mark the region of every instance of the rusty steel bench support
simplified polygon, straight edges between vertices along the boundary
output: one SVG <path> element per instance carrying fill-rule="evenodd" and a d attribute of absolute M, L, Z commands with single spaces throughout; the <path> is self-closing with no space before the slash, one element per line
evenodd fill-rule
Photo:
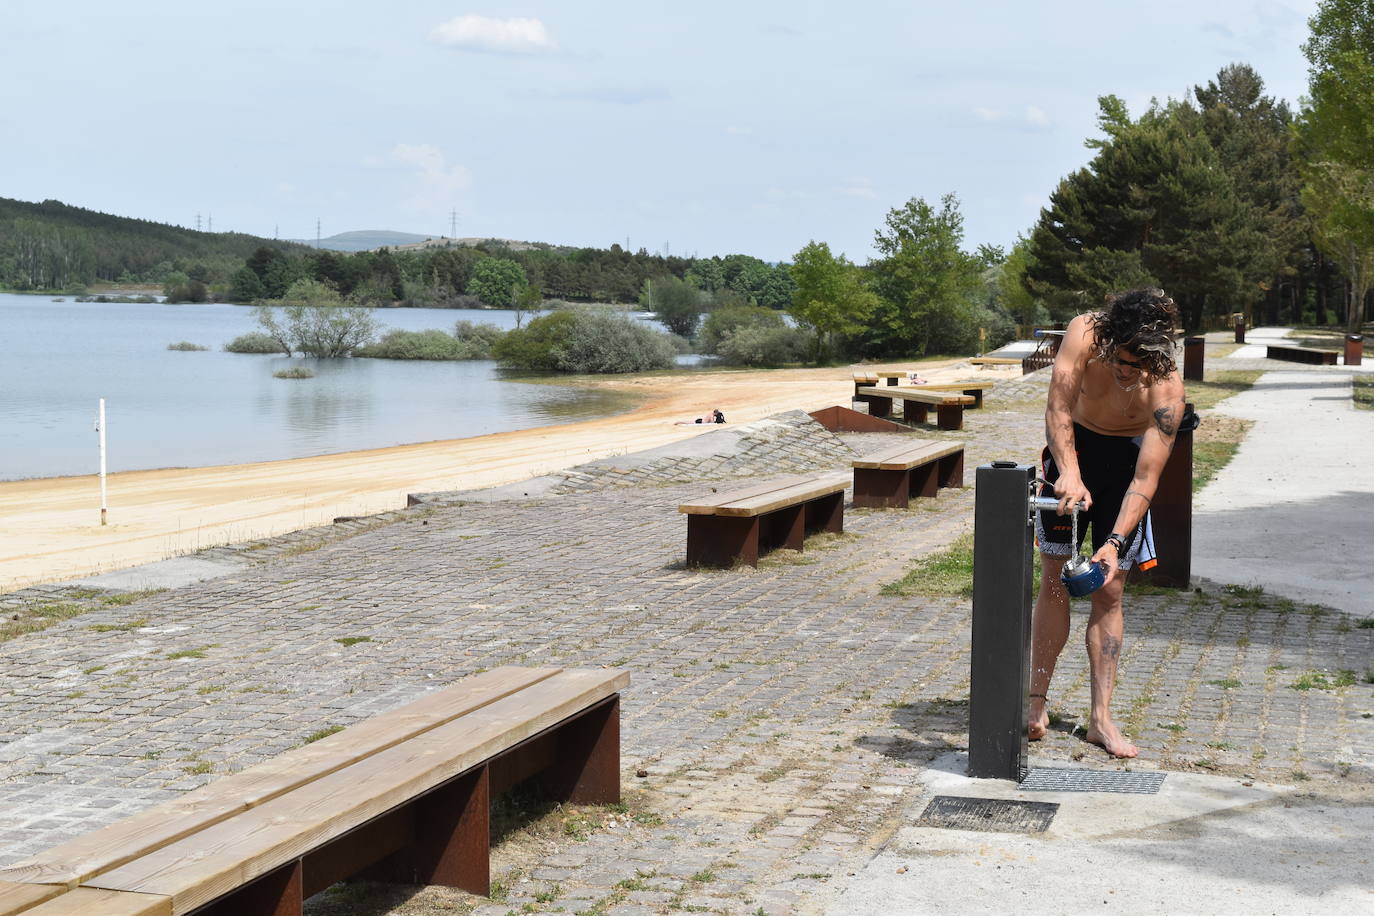
<path fill-rule="evenodd" d="M 962 449 L 957 453 L 939 458 L 906 470 L 867 468 L 854 468 L 854 492 L 853 503 L 856 508 L 906 508 L 911 498 L 935 498 L 939 488 L 958 488 L 963 486 L 964 454 Z"/>
<path fill-rule="evenodd" d="M 304 899 L 350 877 L 399 883 L 449 886 L 485 896 L 490 894 L 490 800 L 532 777 L 547 797 L 575 804 L 612 804 L 620 801 L 620 722 L 618 693 L 551 727 L 416 798 L 199 909 L 196 916 L 301 916 Z"/>
<path fill-rule="evenodd" d="M 843 532 L 843 491 L 755 516 L 746 517 L 722 515 L 692 514 L 688 515 L 687 566 L 730 567 L 737 561 L 755 567 L 761 555 L 778 548 L 801 550 L 806 536 L 818 531 Z"/>

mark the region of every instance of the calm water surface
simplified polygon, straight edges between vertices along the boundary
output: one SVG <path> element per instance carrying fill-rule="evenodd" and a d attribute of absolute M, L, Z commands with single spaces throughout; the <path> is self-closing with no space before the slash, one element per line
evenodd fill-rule
<path fill-rule="evenodd" d="M 315 360 L 223 352 L 225 342 L 257 328 L 251 308 L 227 305 L 104 304 L 51 301 L 51 297 L 0 295 L 0 480 L 97 473 L 98 441 L 94 426 L 99 397 L 106 398 L 108 467 L 110 471 L 252 462 L 471 436 L 613 414 L 631 405 L 624 397 L 583 389 L 505 380 L 491 361 L 435 362 L 362 359 Z M 375 314 L 383 328 L 450 330 L 459 319 L 514 328 L 513 311 L 382 309 Z M 317 377 L 298 381 L 273 378 L 273 371 L 302 364 L 314 370 Z M 200 352 L 169 351 L 166 346 L 183 340 L 211 348 Z"/>

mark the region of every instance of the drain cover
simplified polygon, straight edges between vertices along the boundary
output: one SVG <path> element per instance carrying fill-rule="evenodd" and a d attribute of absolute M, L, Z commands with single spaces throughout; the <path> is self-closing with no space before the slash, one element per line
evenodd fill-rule
<path fill-rule="evenodd" d="M 1042 767 L 1031 768 L 1019 787 L 1021 791 L 1100 792 L 1105 793 L 1157 794 L 1167 774 L 1160 772 L 1112 771 Z"/>
<path fill-rule="evenodd" d="M 1045 831 L 1058 810 L 1057 803 L 1033 802 L 951 796 L 935 796 L 917 821 L 916 826 L 995 832 L 1020 833 L 1036 833 Z"/>

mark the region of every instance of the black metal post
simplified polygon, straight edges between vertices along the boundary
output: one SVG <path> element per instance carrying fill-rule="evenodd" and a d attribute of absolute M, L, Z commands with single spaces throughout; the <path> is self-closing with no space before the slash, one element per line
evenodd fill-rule
<path fill-rule="evenodd" d="M 996 462 L 976 468 L 976 485 L 969 735 L 969 777 L 1022 780 L 1027 766 L 1026 724 L 1029 662 L 1033 549 L 1029 500 L 1034 468 L 1012 462 Z"/>

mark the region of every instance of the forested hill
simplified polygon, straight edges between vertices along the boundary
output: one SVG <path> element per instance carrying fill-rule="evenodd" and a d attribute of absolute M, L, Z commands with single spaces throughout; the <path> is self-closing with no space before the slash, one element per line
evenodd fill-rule
<path fill-rule="evenodd" d="M 110 215 L 49 200 L 39 203 L 0 198 L 0 288 L 55 290 L 75 289 L 97 281 L 162 283 L 168 275 L 196 270 L 228 274 L 260 247 L 303 252 L 306 247 L 289 242 L 269 240 L 245 234 L 201 232 L 150 221 Z"/>

